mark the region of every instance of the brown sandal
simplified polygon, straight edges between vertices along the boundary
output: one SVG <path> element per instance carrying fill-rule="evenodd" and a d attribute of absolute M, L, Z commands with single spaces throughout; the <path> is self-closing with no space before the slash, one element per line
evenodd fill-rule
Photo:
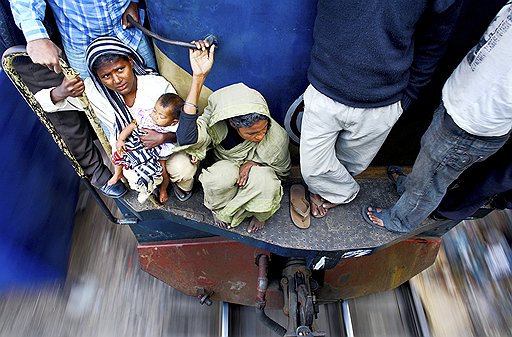
<path fill-rule="evenodd" d="M 295 184 L 290 187 L 290 212 L 291 218 L 295 226 L 301 229 L 306 229 L 310 227 L 310 203 L 306 200 L 305 195 L 305 189 L 303 185 L 299 184 Z"/>

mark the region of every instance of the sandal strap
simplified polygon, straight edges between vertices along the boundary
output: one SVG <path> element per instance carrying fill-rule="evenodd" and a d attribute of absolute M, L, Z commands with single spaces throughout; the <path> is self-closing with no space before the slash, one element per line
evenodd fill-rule
<path fill-rule="evenodd" d="M 310 210 L 310 205 L 308 201 L 304 198 L 301 198 L 300 201 L 302 201 L 307 208 L 306 211 L 303 211 L 299 208 L 298 207 L 292 199 L 291 202 L 292 203 L 290 203 L 294 211 L 302 217 L 302 219 L 304 219 L 309 216 Z"/>
<path fill-rule="evenodd" d="M 408 176 L 406 175 L 401 167 L 392 165 L 387 168 L 387 175 L 389 179 L 392 183 L 396 185 L 397 183 L 397 178 L 393 177 L 393 174 L 395 174 L 399 176 L 404 176 L 404 177 Z"/>
<path fill-rule="evenodd" d="M 319 202 L 315 200 L 316 199 L 310 197 L 310 202 L 311 202 L 317 206 L 318 207 L 323 207 L 324 202 L 322 201 Z"/>

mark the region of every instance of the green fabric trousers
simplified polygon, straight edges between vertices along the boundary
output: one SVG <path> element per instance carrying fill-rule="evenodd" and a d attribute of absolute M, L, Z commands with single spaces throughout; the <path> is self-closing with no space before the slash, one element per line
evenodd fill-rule
<path fill-rule="evenodd" d="M 199 177 L 204 190 L 204 203 L 206 207 L 212 211 L 219 220 L 229 224 L 230 227 L 238 226 L 244 219 L 254 216 L 261 221 L 265 221 L 269 218 L 279 209 L 281 199 L 283 195 L 283 189 L 280 181 L 272 168 L 263 166 L 255 166 L 251 168 L 246 186 L 242 189 L 234 184 L 239 176 L 239 165 L 229 160 L 221 160 L 204 170 Z"/>

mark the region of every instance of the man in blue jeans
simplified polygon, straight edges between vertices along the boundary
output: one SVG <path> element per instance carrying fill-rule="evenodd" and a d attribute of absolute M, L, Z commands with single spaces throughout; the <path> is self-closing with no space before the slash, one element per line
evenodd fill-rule
<path fill-rule="evenodd" d="M 512 0 L 510 0 L 499 12 L 477 45 L 472 49 L 455 70 L 445 84 L 442 94 L 443 100 L 434 115 L 433 121 L 421 141 L 421 148 L 412 170 L 406 179 L 398 179 L 397 190 L 403 190 L 403 194 L 392 208 L 386 209 L 366 205 L 362 211 L 363 218 L 374 227 L 400 233 L 407 233 L 416 229 L 440 203 L 449 185 L 465 170 L 476 162 L 482 161 L 500 149 L 508 139 L 512 125 L 512 38 Z"/>
<path fill-rule="evenodd" d="M 140 10 L 138 0 L 104 0 L 100 1 L 86 0 L 73 1 L 65 0 L 11 0 L 11 6 L 15 22 L 22 31 L 27 41 L 27 51 L 33 62 L 44 65 L 56 73 L 60 72 L 58 57 L 61 51 L 49 38 L 44 22 L 47 2 L 53 13 L 62 38 L 62 42 L 67 59 L 71 67 L 80 73 L 80 76 L 84 79 L 89 76 L 85 61 L 85 51 L 89 44 L 99 36 L 114 36 L 138 52 L 145 60 L 149 67 L 156 69 L 156 65 L 153 52 L 142 32 L 137 29 L 126 29 L 129 25 L 126 16 L 131 15 L 137 21 L 142 21 L 144 17 L 144 11 Z"/>
<path fill-rule="evenodd" d="M 497 152 L 483 162 L 475 164 L 461 175 L 447 191 L 440 204 L 432 215 L 436 219 L 449 219 L 455 221 L 461 221 L 473 215 L 481 207 L 488 203 L 493 208 L 501 209 L 512 208 L 512 142 L 509 137 L 509 141 Z"/>

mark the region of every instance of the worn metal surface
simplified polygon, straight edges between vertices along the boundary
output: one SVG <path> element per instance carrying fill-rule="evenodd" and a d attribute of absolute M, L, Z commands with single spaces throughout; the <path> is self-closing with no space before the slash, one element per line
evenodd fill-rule
<path fill-rule="evenodd" d="M 139 245 L 138 250 L 142 269 L 178 290 L 190 296 L 199 296 L 210 293 L 212 299 L 250 306 L 254 305 L 257 294 L 258 269 L 255 263 L 256 256 L 266 252 L 239 242 L 214 237 L 190 240 L 179 240 L 170 242 Z M 395 288 L 431 265 L 434 261 L 440 246 L 440 238 L 426 238 L 405 240 L 368 256 L 344 258 L 332 269 L 316 271 L 313 276 L 320 284 L 317 297 L 320 302 L 329 302 L 366 295 Z M 282 264 L 278 263 L 279 257 L 274 255 L 269 267 L 270 273 L 269 279 L 270 285 L 266 295 L 268 307 L 282 307 L 284 302 L 278 286 L 281 275 Z"/>
<path fill-rule="evenodd" d="M 376 229 L 365 223 L 361 215 L 361 210 L 364 205 L 378 205 L 384 207 L 390 206 L 398 199 L 392 185 L 386 177 L 358 179 L 362 191 L 355 200 L 347 205 L 342 205 L 330 210 L 327 216 L 321 219 L 312 218 L 310 229 L 302 230 L 294 226 L 289 215 L 289 181 L 284 184 L 285 194 L 282 200 L 280 209 L 268 220 L 264 229 L 255 233 L 247 233 L 248 220 L 235 228 L 226 230 L 216 227 L 213 223 L 211 213 L 203 204 L 203 191 L 197 191 L 191 199 L 183 203 L 172 197 L 165 205 L 155 205 L 148 201 L 142 205 L 137 201 L 135 193 L 131 192 L 123 200 L 143 218 L 147 210 L 160 211 L 162 216 L 203 231 L 240 241 L 266 249 L 271 249 L 268 245 L 279 247 L 291 255 L 297 254 L 301 250 L 326 251 L 336 251 L 373 248 L 392 243 L 401 237 L 397 234 Z"/>
<path fill-rule="evenodd" d="M 163 243 L 139 245 L 138 249 L 141 268 L 145 271 L 185 294 L 196 297 L 210 294 L 211 299 L 246 305 L 254 305 L 256 300 L 258 281 L 258 268 L 255 263 L 256 256 L 269 253 L 238 242 L 216 237 L 191 240 L 181 240 Z M 267 294 L 268 305 L 274 307 L 282 306 L 281 294 L 276 285 L 270 285 Z"/>
<path fill-rule="evenodd" d="M 341 260 L 335 268 L 326 270 L 323 279 L 324 285 L 318 290 L 318 298 L 326 301 L 344 299 L 362 296 L 395 288 L 431 265 L 436 258 L 441 242 L 440 238 L 431 238 L 427 239 L 412 239 L 406 240 L 368 256 L 357 257 Z"/>

